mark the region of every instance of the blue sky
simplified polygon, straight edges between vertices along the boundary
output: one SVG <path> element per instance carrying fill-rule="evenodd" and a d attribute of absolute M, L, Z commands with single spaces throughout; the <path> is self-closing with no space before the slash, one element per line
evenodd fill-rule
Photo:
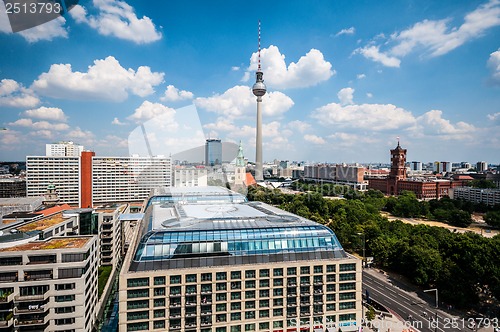
<path fill-rule="evenodd" d="M 0 160 L 22 160 L 27 155 L 44 155 L 44 144 L 63 140 L 76 142 L 102 156 L 126 155 L 139 151 L 143 123 L 155 154 L 167 154 L 203 144 L 205 137 L 217 137 L 229 142 L 242 141 L 246 157 L 254 161 L 256 99 L 251 93 L 257 58 L 257 25 L 260 18 L 262 27 L 261 60 L 268 91 L 263 101 L 264 127 L 264 160 L 281 159 L 315 162 L 389 162 L 389 149 L 395 146 L 397 136 L 408 151 L 408 160 L 438 161 L 500 162 L 500 0 L 482 1 L 280 1 L 250 5 L 247 1 L 127 1 L 95 0 L 83 1 L 64 17 L 19 33 L 12 33 L 3 6 L 0 1 L 0 126 L 7 130 L 0 131 Z"/>

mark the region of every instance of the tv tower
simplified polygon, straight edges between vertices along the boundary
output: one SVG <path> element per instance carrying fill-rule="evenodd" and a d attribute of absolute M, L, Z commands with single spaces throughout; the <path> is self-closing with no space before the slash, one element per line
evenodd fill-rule
<path fill-rule="evenodd" d="M 262 115 L 261 106 L 262 98 L 266 93 L 266 87 L 264 83 L 263 77 L 263 73 L 261 69 L 260 54 L 260 21 L 259 19 L 258 32 L 258 68 L 256 74 L 256 83 L 254 84 L 252 89 L 253 93 L 257 98 L 257 113 L 256 136 L 256 157 L 255 178 L 256 182 L 263 181 L 263 172 L 262 149 Z"/>

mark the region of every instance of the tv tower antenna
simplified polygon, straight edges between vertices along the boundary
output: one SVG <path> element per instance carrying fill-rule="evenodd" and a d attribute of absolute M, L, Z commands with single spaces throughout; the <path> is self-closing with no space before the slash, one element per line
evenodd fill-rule
<path fill-rule="evenodd" d="M 253 94 L 257 97 L 257 113 L 256 136 L 256 154 L 255 177 L 256 182 L 263 181 L 263 179 L 262 145 L 262 115 L 261 106 L 262 98 L 266 93 L 266 87 L 264 83 L 263 77 L 263 73 L 261 67 L 260 49 L 261 39 L 261 34 L 260 21 L 259 19 L 258 30 L 258 68 L 256 74 L 256 82 L 253 86 L 252 90 Z"/>

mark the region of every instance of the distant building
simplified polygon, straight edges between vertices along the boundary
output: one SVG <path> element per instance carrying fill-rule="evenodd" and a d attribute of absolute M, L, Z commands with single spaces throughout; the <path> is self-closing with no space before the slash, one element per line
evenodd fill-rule
<path fill-rule="evenodd" d="M 26 197 L 26 180 L 18 178 L 0 178 L 0 198 L 21 197 Z"/>
<path fill-rule="evenodd" d="M 472 166 L 471 165 L 469 162 L 461 162 L 461 166 L 459 167 L 466 169 L 471 169 Z"/>
<path fill-rule="evenodd" d="M 222 165 L 222 144 L 220 139 L 208 139 L 206 140 L 205 151 L 205 162 L 206 166 L 211 166 Z"/>
<path fill-rule="evenodd" d="M 94 152 L 83 151 L 80 157 L 66 157 L 26 156 L 26 170 L 27 196 L 39 196 L 44 195 L 49 184 L 55 185 L 61 202 L 86 207 L 91 207 L 95 204 L 99 204 L 115 202 L 140 201 L 147 198 L 151 189 L 160 186 L 169 186 L 171 182 L 171 159 L 162 156 L 154 157 L 97 157 Z"/>
<path fill-rule="evenodd" d="M 487 170 L 488 169 L 488 165 L 487 162 L 483 161 L 480 161 L 476 163 L 476 171 L 478 172 L 482 172 Z"/>
<path fill-rule="evenodd" d="M 46 144 L 46 156 L 53 157 L 63 157 L 67 156 L 72 157 L 79 157 L 84 149 L 83 145 L 78 145 L 71 141 L 69 142 L 63 142 L 48 144 Z"/>
<path fill-rule="evenodd" d="M 450 195 L 450 189 L 462 186 L 470 181 L 471 178 L 443 179 L 424 177 L 418 177 L 408 178 L 406 172 L 406 166 L 405 168 L 407 150 L 402 148 L 398 142 L 397 148 L 391 150 L 391 169 L 388 176 L 384 178 L 369 178 L 369 188 L 379 190 L 388 195 L 398 195 L 405 191 L 409 191 L 414 192 L 418 199 L 432 199 L 439 198 Z M 443 162 L 437 162 L 433 165 L 439 164 L 438 169 L 440 174 L 442 167 L 446 168 L 451 167 L 451 163 L 447 162 L 443 165 Z"/>
<path fill-rule="evenodd" d="M 321 181 L 327 183 L 327 182 L 351 186 L 356 189 L 361 190 L 366 190 L 367 182 L 364 180 L 365 168 L 361 166 L 341 164 L 318 164 L 314 165 L 308 165 L 304 166 L 304 174 L 303 178 L 307 180 Z"/>
<path fill-rule="evenodd" d="M 483 189 L 477 188 L 463 187 L 461 188 L 456 188 L 452 190 L 452 197 L 455 199 L 462 199 L 466 201 L 477 203 L 483 203 L 487 205 L 492 206 L 500 204 L 500 189 Z"/>
<path fill-rule="evenodd" d="M 422 162 L 414 161 L 413 160 L 410 164 L 410 170 L 416 172 L 421 172 L 422 170 Z"/>
<path fill-rule="evenodd" d="M 434 163 L 433 172 L 438 173 L 444 173 L 451 172 L 452 170 L 452 163 L 448 161 L 440 161 L 442 162 L 437 161 L 435 162 Z"/>
<path fill-rule="evenodd" d="M 172 171 L 172 186 L 177 187 L 190 187 L 207 186 L 207 180 L 208 172 L 206 168 L 202 166 L 176 166 Z"/>

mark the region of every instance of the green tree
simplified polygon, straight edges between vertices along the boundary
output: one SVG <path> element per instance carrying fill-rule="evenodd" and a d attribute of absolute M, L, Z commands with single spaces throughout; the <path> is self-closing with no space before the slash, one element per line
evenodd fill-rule
<path fill-rule="evenodd" d="M 496 184 L 493 181 L 484 179 L 476 179 L 472 181 L 471 181 L 470 185 L 475 188 L 488 189 L 492 189 L 496 188 Z"/>
<path fill-rule="evenodd" d="M 489 211 L 485 214 L 484 219 L 487 224 L 494 227 L 500 227 L 500 210 L 495 210 L 497 211 Z"/>

